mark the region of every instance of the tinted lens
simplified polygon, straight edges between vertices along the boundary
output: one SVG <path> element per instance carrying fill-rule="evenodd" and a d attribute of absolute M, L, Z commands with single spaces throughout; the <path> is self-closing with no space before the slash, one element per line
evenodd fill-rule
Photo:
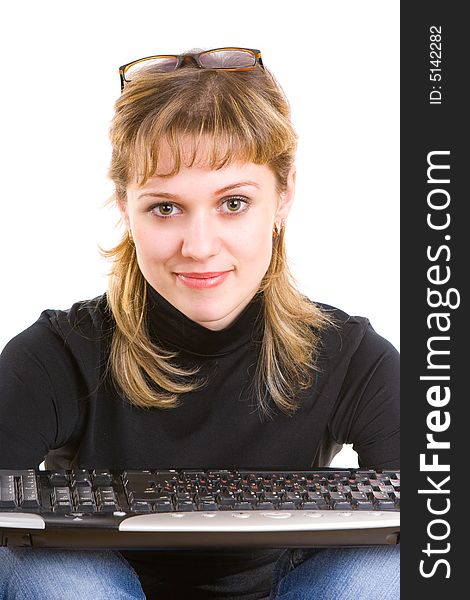
<path fill-rule="evenodd" d="M 175 56 L 162 56 L 142 60 L 131 64 L 125 71 L 124 76 L 126 81 L 130 81 L 134 78 L 136 74 L 144 71 L 153 72 L 166 72 L 173 71 L 177 68 L 178 58 Z"/>
<path fill-rule="evenodd" d="M 256 62 L 256 57 L 251 51 L 240 50 L 222 49 L 224 50 L 217 50 L 209 51 L 200 55 L 199 59 L 202 66 L 209 69 L 212 68 L 245 68 L 254 66 Z"/>

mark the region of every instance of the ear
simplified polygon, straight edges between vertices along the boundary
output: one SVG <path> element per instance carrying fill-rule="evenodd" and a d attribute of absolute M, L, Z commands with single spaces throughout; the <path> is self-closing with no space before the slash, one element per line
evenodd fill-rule
<path fill-rule="evenodd" d="M 296 171 L 296 167 L 297 166 L 293 165 L 290 170 L 287 179 L 287 183 L 286 190 L 281 193 L 280 200 L 276 212 L 275 219 L 275 223 L 286 219 L 291 209 L 294 199 L 295 193 Z"/>
<path fill-rule="evenodd" d="M 121 215 L 122 221 L 128 230 L 130 226 L 129 221 L 128 210 L 128 206 L 127 199 L 122 197 L 115 191 L 115 201 Z"/>

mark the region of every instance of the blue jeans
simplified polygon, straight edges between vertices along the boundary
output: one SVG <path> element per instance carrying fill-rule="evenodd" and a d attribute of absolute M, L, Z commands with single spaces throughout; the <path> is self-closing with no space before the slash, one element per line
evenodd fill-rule
<path fill-rule="evenodd" d="M 0 551 L 0 600 L 145 600 L 145 595 L 135 572 L 119 552 L 107 551 L 52 550 L 2 547 Z M 376 546 L 363 548 L 289 549 L 285 550 L 275 565 L 270 600 L 398 600 L 400 596 L 399 581 L 399 546 Z M 179 598 L 177 586 L 171 598 Z M 184 571 L 180 575 L 184 581 Z M 259 599 L 268 597 L 261 595 Z"/>

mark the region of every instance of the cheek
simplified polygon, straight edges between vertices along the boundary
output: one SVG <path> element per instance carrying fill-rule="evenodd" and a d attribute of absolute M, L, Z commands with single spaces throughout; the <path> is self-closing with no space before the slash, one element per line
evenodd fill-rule
<path fill-rule="evenodd" d="M 148 261 L 157 262 L 164 262 L 173 256 L 179 251 L 180 245 L 177 238 L 164 232 L 159 232 L 157 236 L 152 228 L 143 228 L 136 227 L 133 234 L 139 263 Z"/>
<path fill-rule="evenodd" d="M 272 231 L 267 219 L 261 222 L 251 224 L 238 233 L 231 247 L 235 255 L 241 260 L 249 261 L 258 265 L 267 263 L 269 265 L 272 252 Z"/>

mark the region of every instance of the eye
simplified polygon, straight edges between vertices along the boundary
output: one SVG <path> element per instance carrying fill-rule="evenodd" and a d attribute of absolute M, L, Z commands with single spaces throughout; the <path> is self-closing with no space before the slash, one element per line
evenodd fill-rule
<path fill-rule="evenodd" d="M 175 205 L 169 202 L 164 202 L 151 207 L 150 211 L 158 217 L 166 218 L 174 216 L 179 213 L 174 211 L 180 211 Z"/>
<path fill-rule="evenodd" d="M 245 211 L 248 207 L 249 202 L 247 198 L 242 197 L 238 196 L 234 196 L 224 200 L 222 206 L 226 206 L 226 211 L 222 212 L 233 213 L 240 213 Z"/>

